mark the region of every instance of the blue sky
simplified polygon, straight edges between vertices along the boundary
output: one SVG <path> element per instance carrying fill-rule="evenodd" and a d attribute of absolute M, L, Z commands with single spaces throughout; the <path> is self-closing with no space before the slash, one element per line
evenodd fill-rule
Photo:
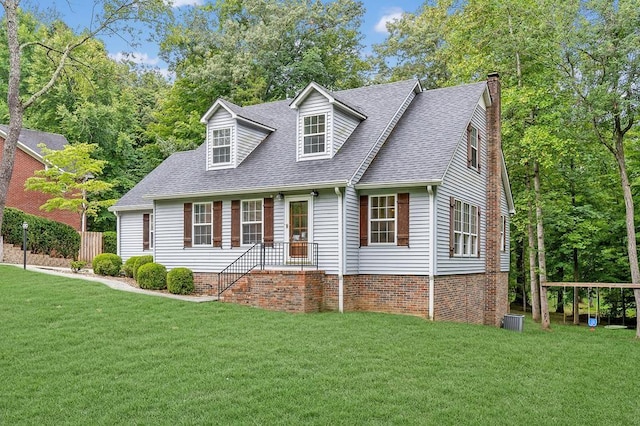
<path fill-rule="evenodd" d="M 361 30 L 365 37 L 365 53 L 370 51 L 370 45 L 383 41 L 386 35 L 385 22 L 396 19 L 404 12 L 416 12 L 424 0 L 364 0 L 363 3 L 366 10 Z M 141 40 L 135 40 L 136 44 L 132 45 L 129 41 L 116 37 L 109 37 L 99 36 L 103 40 L 111 57 L 115 59 L 120 59 L 126 56 L 130 59 L 145 65 L 158 68 L 166 73 L 166 65 L 158 57 L 158 45 Z M 50 8 L 54 8 L 66 23 L 72 28 L 79 31 L 88 26 L 92 15 L 92 0 L 47 0 L 36 2 L 41 11 Z M 208 0 L 173 0 L 174 7 L 188 7 L 195 4 L 202 4 Z"/>

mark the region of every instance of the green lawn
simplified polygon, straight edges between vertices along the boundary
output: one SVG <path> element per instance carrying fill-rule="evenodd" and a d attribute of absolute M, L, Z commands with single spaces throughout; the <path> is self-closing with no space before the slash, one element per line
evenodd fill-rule
<path fill-rule="evenodd" d="M 556 326 L 551 334 L 540 331 L 538 326 L 527 320 L 524 334 L 489 327 L 429 322 L 418 318 L 368 313 L 292 315 L 215 302 L 199 304 L 115 291 L 96 283 L 29 272 L 11 266 L 0 266 L 0 424 L 9 424 L 267 424 L 561 424 L 638 424 L 640 417 L 639 389 L 640 343 L 634 339 L 634 331 L 598 329 L 591 333 L 586 327 Z"/>

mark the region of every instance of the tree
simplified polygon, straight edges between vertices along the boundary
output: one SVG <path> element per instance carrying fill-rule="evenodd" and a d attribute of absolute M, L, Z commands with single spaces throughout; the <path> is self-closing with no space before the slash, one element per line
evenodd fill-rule
<path fill-rule="evenodd" d="M 28 178 L 25 184 L 25 189 L 44 193 L 53 196 L 40 207 L 44 211 L 65 210 L 81 213 L 82 217 L 81 231 L 87 231 L 87 215 L 96 215 L 98 208 L 111 206 L 116 200 L 89 200 L 90 196 L 109 190 L 113 185 L 95 178 L 101 173 L 107 162 L 91 158 L 91 154 L 98 147 L 93 144 L 80 143 L 72 145 L 66 145 L 63 150 L 51 150 L 41 143 L 39 147 L 43 153 L 43 158 L 48 167 L 42 170 L 35 170 L 35 176 Z"/>
<path fill-rule="evenodd" d="M 561 56 L 556 58 L 560 69 L 564 72 L 566 84 L 572 88 L 577 100 L 576 105 L 587 121 L 591 123 L 591 129 L 596 139 L 613 155 L 617 166 L 624 199 L 627 237 L 627 249 L 632 283 L 640 285 L 640 270 L 638 259 L 635 224 L 634 202 L 625 152 L 630 142 L 629 134 L 637 124 L 637 110 L 640 103 L 640 91 L 637 86 L 640 79 L 640 10 L 636 1 L 624 0 L 613 2 L 606 0 L 592 0 L 580 3 L 584 11 L 578 15 L 566 14 L 562 8 L 557 15 L 562 19 L 555 20 L 562 38 L 559 43 L 564 48 Z M 634 290 L 636 306 L 640 306 L 640 290 Z M 640 321 L 638 321 L 636 337 L 640 339 Z"/>
<path fill-rule="evenodd" d="M 22 128 L 24 112 L 50 91 L 65 70 L 70 66 L 89 66 L 75 61 L 74 53 L 101 32 L 130 33 L 134 29 L 127 23 L 132 20 L 150 21 L 166 10 L 163 0 L 111 0 L 95 1 L 93 10 L 98 10 L 91 21 L 92 25 L 77 36 L 57 38 L 30 39 L 26 41 L 21 39 L 20 22 L 21 13 L 19 8 L 20 0 L 0 0 L 5 13 L 4 21 L 6 29 L 6 39 L 9 65 L 7 93 L 7 112 L 9 120 L 7 136 L 4 142 L 2 160 L 0 164 L 0 227 L 2 223 L 9 183 L 12 175 L 18 138 Z M 41 85 L 30 92 L 23 93 L 22 60 L 45 56 L 53 65 L 50 73 L 45 76 Z"/>
<path fill-rule="evenodd" d="M 362 36 L 359 29 L 364 10 L 361 3 L 353 0 L 337 0 L 329 2 L 300 0 L 222 0 L 217 2 L 189 9 L 176 25 L 168 27 L 166 33 L 162 35 L 161 54 L 176 75 L 176 82 L 156 113 L 157 122 L 151 125 L 150 129 L 168 152 L 194 148 L 204 140 L 204 128 L 198 120 L 218 97 L 224 97 L 242 106 L 292 97 L 312 80 L 332 90 L 360 87 L 364 80 L 365 63 L 360 57 Z"/>

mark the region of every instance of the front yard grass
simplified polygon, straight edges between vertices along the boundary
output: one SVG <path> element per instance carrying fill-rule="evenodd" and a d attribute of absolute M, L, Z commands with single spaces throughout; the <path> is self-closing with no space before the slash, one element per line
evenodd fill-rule
<path fill-rule="evenodd" d="M 115 291 L 97 283 L 36 273 L 0 265 L 0 424 L 372 424 L 637 424 L 640 418 L 638 399 L 640 347 L 633 330 L 606 330 L 599 326 L 594 333 L 583 327 L 554 325 L 554 332 L 543 332 L 527 319 L 524 334 L 483 326 L 430 322 L 414 317 L 367 313 L 293 315 L 222 303 L 199 304 Z"/>

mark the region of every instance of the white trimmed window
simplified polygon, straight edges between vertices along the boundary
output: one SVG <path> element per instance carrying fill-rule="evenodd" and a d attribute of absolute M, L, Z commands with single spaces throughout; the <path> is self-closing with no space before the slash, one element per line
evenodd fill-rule
<path fill-rule="evenodd" d="M 211 131 L 211 148 L 212 146 L 211 158 L 213 164 L 225 164 L 231 162 L 231 128 L 226 128 L 222 129 L 216 129 Z"/>
<path fill-rule="evenodd" d="M 255 200 L 250 200 L 242 201 L 241 206 L 241 241 L 243 245 L 248 244 L 253 244 L 262 242 L 263 231 L 263 226 L 262 222 L 263 218 L 263 200 L 259 199 Z"/>
<path fill-rule="evenodd" d="M 212 245 L 212 203 L 208 202 L 209 203 L 193 203 L 193 245 L 196 246 Z"/>
<path fill-rule="evenodd" d="M 506 225 L 507 223 L 506 216 L 501 216 L 500 227 L 500 232 L 501 240 L 500 249 L 502 252 L 506 251 Z"/>
<path fill-rule="evenodd" d="M 396 239 L 396 195 L 385 195 L 381 196 L 369 196 L 370 204 L 370 236 L 369 240 L 371 244 L 378 244 L 395 243 Z"/>
<path fill-rule="evenodd" d="M 303 154 L 306 155 L 326 153 L 326 114 L 321 114 L 319 115 L 312 115 L 303 117 Z"/>
<path fill-rule="evenodd" d="M 474 127 L 470 127 L 468 134 L 469 139 L 468 142 L 468 159 L 469 167 L 477 170 L 479 167 L 479 136 L 478 129 Z"/>
<path fill-rule="evenodd" d="M 455 199 L 454 215 L 454 256 L 470 257 L 478 255 L 478 238 L 479 230 L 478 207 Z"/>
<path fill-rule="evenodd" d="M 148 238 L 149 244 L 149 248 L 152 249 L 154 245 L 154 214 L 150 212 L 149 217 L 149 233 Z"/>

